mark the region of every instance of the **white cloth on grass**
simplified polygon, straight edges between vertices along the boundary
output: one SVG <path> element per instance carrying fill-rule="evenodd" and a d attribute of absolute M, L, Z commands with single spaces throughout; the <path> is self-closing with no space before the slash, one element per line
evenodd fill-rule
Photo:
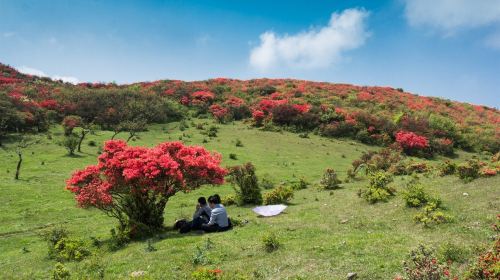
<path fill-rule="evenodd" d="M 278 205 L 275 205 L 259 206 L 252 209 L 256 214 L 267 217 L 272 216 L 278 215 L 279 214 L 284 210 L 288 207 L 287 206 L 282 204 Z"/>

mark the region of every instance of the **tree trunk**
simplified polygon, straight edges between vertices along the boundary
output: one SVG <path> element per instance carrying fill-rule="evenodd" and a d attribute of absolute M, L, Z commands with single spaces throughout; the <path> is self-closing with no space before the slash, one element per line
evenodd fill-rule
<path fill-rule="evenodd" d="M 155 195 L 150 192 L 147 194 L 142 193 L 129 195 L 124 201 L 123 208 L 128 219 L 127 229 L 128 233 L 131 238 L 141 238 L 152 234 L 162 229 L 164 221 L 164 211 L 168 198 L 161 195 Z"/>
<path fill-rule="evenodd" d="M 129 136 L 126 141 L 128 143 L 130 140 L 131 139 L 135 136 L 135 132 L 130 132 Z"/>
<path fill-rule="evenodd" d="M 86 135 L 86 133 L 83 129 L 81 132 L 80 140 L 79 138 L 78 148 L 77 151 L 80 152 L 81 152 L 81 145 Z"/>
<path fill-rule="evenodd" d="M 122 131 L 115 131 L 111 138 L 111 140 L 113 140 L 117 134 L 118 134 Z"/>
<path fill-rule="evenodd" d="M 21 165 L 23 159 L 22 158 L 22 154 L 23 153 L 19 152 L 17 153 L 19 158 L 16 169 L 15 179 L 18 180 L 19 178 L 20 171 Z"/>

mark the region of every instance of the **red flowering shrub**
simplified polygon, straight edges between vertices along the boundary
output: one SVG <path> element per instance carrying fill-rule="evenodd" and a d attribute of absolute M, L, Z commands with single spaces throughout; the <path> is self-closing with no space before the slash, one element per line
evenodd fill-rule
<path fill-rule="evenodd" d="M 80 207 L 95 207 L 103 211 L 108 215 L 119 219 L 119 231 L 126 231 L 132 237 L 145 233 L 149 233 L 162 227 L 164 209 L 169 198 L 179 191 L 186 192 L 203 184 L 222 184 L 227 171 L 220 166 L 221 158 L 219 154 L 211 154 L 201 146 L 185 146 L 180 142 L 168 142 L 162 143 L 153 148 L 135 147 L 129 147 L 123 140 L 111 140 L 106 142 L 102 154 L 98 157 L 98 165 L 91 165 L 82 170 L 75 171 L 68 181 L 66 188 L 75 194 L 76 201 Z"/>
<path fill-rule="evenodd" d="M 221 106 L 217 104 L 215 104 L 211 106 L 210 105 L 209 109 L 212 114 L 217 120 L 218 121 L 222 123 L 226 121 L 229 118 L 230 114 L 229 109 Z"/>
<path fill-rule="evenodd" d="M 480 255 L 474 263 L 473 262 L 465 276 L 465 279 L 469 280 L 484 279 L 492 280 L 496 279 L 500 279 L 500 213 L 497 217 L 497 222 L 492 227 L 495 232 L 497 236 L 496 240 L 491 249 L 487 251 Z"/>
<path fill-rule="evenodd" d="M 215 94 L 211 92 L 207 91 L 198 91 L 191 94 L 191 99 L 192 97 L 191 103 L 194 105 L 202 105 L 211 103 L 215 97 Z"/>
<path fill-rule="evenodd" d="M 494 169 L 490 168 L 485 168 L 480 171 L 480 174 L 485 177 L 495 176 L 497 173 L 498 172 Z"/>
<path fill-rule="evenodd" d="M 70 115 L 65 117 L 62 122 L 62 125 L 64 129 L 64 134 L 67 136 L 71 134 L 74 128 L 80 126 L 82 122 L 82 121 L 81 117 L 77 116 Z"/>
<path fill-rule="evenodd" d="M 262 125 L 265 118 L 265 115 L 263 111 L 259 110 L 255 110 L 252 112 L 252 116 L 256 126 L 260 126 Z"/>
<path fill-rule="evenodd" d="M 423 136 L 420 136 L 412 132 L 406 131 L 400 131 L 396 133 L 395 138 L 396 136 L 396 141 L 403 149 L 407 154 L 414 154 L 420 151 L 426 150 L 429 146 L 429 142 L 427 138 Z"/>
<path fill-rule="evenodd" d="M 431 280 L 454 279 L 458 279 L 451 276 L 450 274 L 449 267 L 445 265 L 439 263 L 434 255 L 433 250 L 429 249 L 422 245 L 418 245 L 420 246 L 416 249 L 411 251 L 407 261 L 403 262 L 404 277 L 399 276 L 393 279 L 406 280 Z"/>

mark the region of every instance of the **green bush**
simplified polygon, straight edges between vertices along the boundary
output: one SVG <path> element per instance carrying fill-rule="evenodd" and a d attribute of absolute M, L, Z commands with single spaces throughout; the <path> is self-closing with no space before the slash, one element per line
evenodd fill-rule
<path fill-rule="evenodd" d="M 291 185 L 292 189 L 296 190 L 300 190 L 305 189 L 311 184 L 304 179 L 305 178 L 300 178 L 299 180 L 291 183 Z"/>
<path fill-rule="evenodd" d="M 68 151 L 69 155 L 74 155 L 74 152 L 78 146 L 79 141 L 79 137 L 73 133 L 69 135 L 64 137 L 64 141 L 63 139 L 62 144 Z"/>
<path fill-rule="evenodd" d="M 56 263 L 52 272 L 52 279 L 55 280 L 62 280 L 69 279 L 70 277 L 70 273 L 68 269 L 62 263 L 58 262 L 59 263 Z"/>
<path fill-rule="evenodd" d="M 236 195 L 226 195 L 221 199 L 221 203 L 225 206 L 236 205 L 237 203 L 237 199 Z"/>
<path fill-rule="evenodd" d="M 407 187 L 406 191 L 404 191 L 402 195 L 408 207 L 421 207 L 431 202 L 439 207 L 441 204 L 441 200 L 437 198 L 432 197 L 431 195 L 426 192 L 424 186 L 417 182 L 410 182 Z"/>
<path fill-rule="evenodd" d="M 229 156 L 229 158 L 233 160 L 237 160 L 237 155 L 233 153 L 230 153 Z"/>
<path fill-rule="evenodd" d="M 449 242 L 445 242 L 439 247 L 438 252 L 438 256 L 441 261 L 445 262 L 449 262 L 449 261 L 453 262 L 464 263 L 468 258 L 469 251 L 461 245 L 457 245 L 453 243 Z"/>
<path fill-rule="evenodd" d="M 369 174 L 370 183 L 365 190 L 359 190 L 358 195 L 366 200 L 370 203 L 375 203 L 381 201 L 387 201 L 390 197 L 395 195 L 395 189 L 388 186 L 393 180 L 392 176 L 386 172 L 378 171 Z"/>
<path fill-rule="evenodd" d="M 329 168 L 330 169 L 326 169 L 320 182 L 321 189 L 330 190 L 339 188 L 339 183 L 340 185 L 341 181 L 334 170 Z"/>
<path fill-rule="evenodd" d="M 415 222 L 423 224 L 425 227 L 429 227 L 436 224 L 449 223 L 452 219 L 452 217 L 438 210 L 438 208 L 436 204 L 431 202 L 426 205 L 419 214 L 415 215 L 414 218 Z"/>
<path fill-rule="evenodd" d="M 429 280 L 452 279 L 446 276 L 449 272 L 449 268 L 445 265 L 439 263 L 436 258 L 434 254 L 434 250 L 427 248 L 423 245 L 419 245 L 417 249 L 411 251 L 408 257 L 408 259 L 403 262 L 404 278 L 397 278 L 395 279 L 414 280 Z"/>
<path fill-rule="evenodd" d="M 88 244 L 82 240 L 77 238 L 70 238 L 67 230 L 61 227 L 57 227 L 45 233 L 43 237 L 48 245 L 48 252 L 49 258 L 58 260 L 59 261 L 79 261 L 92 254 L 88 248 Z"/>
<path fill-rule="evenodd" d="M 91 254 L 91 253 L 87 247 L 87 245 L 83 240 L 75 238 L 66 238 L 66 237 L 59 240 L 54 247 L 55 259 L 62 261 L 80 261 Z"/>
<path fill-rule="evenodd" d="M 438 172 L 439 176 L 443 176 L 452 175 L 456 173 L 457 169 L 457 165 L 454 163 L 448 160 L 447 160 L 443 162 L 438 166 Z"/>
<path fill-rule="evenodd" d="M 201 267 L 197 269 L 191 274 L 191 279 L 196 280 L 215 280 L 219 279 L 219 275 L 221 274 L 221 270 L 217 269 L 210 269 L 202 267 Z"/>
<path fill-rule="evenodd" d="M 241 140 L 240 139 L 236 139 L 236 141 L 235 146 L 238 147 L 243 147 L 244 146 Z"/>
<path fill-rule="evenodd" d="M 265 250 L 268 252 L 272 252 L 278 249 L 281 245 L 280 241 L 279 241 L 278 237 L 275 233 L 271 232 L 270 233 L 264 234 L 262 238 L 263 245 Z"/>
<path fill-rule="evenodd" d="M 230 182 L 238 187 L 234 187 L 238 198 L 238 204 L 242 205 L 249 204 L 262 204 L 262 195 L 258 183 L 258 179 L 255 173 L 255 167 L 251 163 L 247 163 L 240 166 L 231 167 L 229 174 L 230 178 Z"/>
<path fill-rule="evenodd" d="M 479 177 L 480 173 L 479 172 L 481 166 L 480 165 L 478 160 L 472 159 L 465 162 L 467 163 L 462 164 L 457 167 L 457 171 L 459 178 L 463 180 L 465 182 L 470 182 Z"/>
<path fill-rule="evenodd" d="M 294 194 L 293 188 L 286 186 L 281 185 L 279 186 L 273 190 L 264 194 L 263 199 L 263 204 L 268 205 L 286 203 L 293 198 Z"/>

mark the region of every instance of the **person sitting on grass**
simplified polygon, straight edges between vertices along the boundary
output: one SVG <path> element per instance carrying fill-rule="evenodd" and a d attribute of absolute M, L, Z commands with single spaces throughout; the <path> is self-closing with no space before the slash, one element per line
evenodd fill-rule
<path fill-rule="evenodd" d="M 180 233 L 186 233 L 192 230 L 201 230 L 201 225 L 208 223 L 210 218 L 212 209 L 208 206 L 205 197 L 199 197 L 197 202 L 196 209 L 193 215 L 193 219 L 191 221 L 187 221 L 184 219 L 178 220 L 175 222 L 174 229 L 178 229 Z"/>
<path fill-rule="evenodd" d="M 212 232 L 225 231 L 231 228 L 231 224 L 226 211 L 225 207 L 221 204 L 221 200 L 218 194 L 209 197 L 208 202 L 211 209 L 212 209 L 210 219 L 208 222 L 201 225 L 201 229 L 207 232 Z"/>
<path fill-rule="evenodd" d="M 199 197 L 198 200 L 198 204 L 196 205 L 196 209 L 194 214 L 193 215 L 193 219 L 191 223 L 191 229 L 193 230 L 197 230 L 201 229 L 201 225 L 209 222 L 211 216 L 211 212 L 212 210 L 207 204 L 207 200 L 203 197 Z"/>

